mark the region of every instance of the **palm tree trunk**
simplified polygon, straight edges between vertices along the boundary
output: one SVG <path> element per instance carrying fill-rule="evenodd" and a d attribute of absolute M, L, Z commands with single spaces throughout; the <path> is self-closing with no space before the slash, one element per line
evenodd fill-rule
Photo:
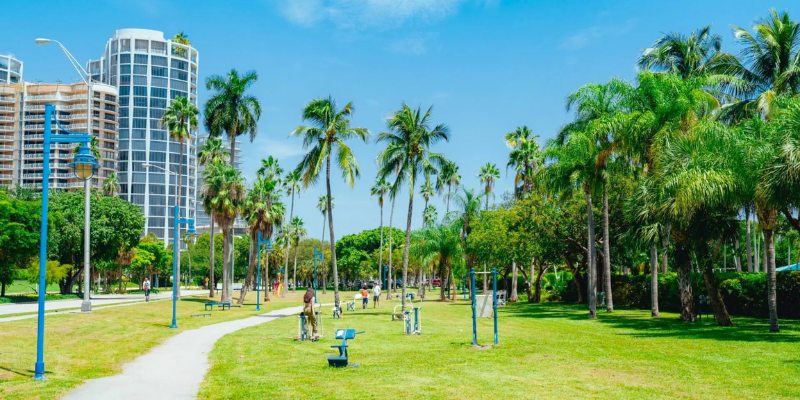
<path fill-rule="evenodd" d="M 762 255 L 762 264 L 761 262 L 762 267 L 761 270 L 766 273 L 768 269 L 768 264 L 767 245 L 765 236 L 764 231 L 766 230 L 762 227 L 761 239 L 762 247 L 761 251 Z M 773 240 L 774 242 L 774 237 Z"/>
<path fill-rule="evenodd" d="M 656 244 L 652 243 L 650 246 L 651 292 L 651 317 L 659 317 L 658 288 L 658 257 Z"/>
<path fill-rule="evenodd" d="M 291 243 L 291 238 L 287 243 L 287 250 L 285 258 L 284 273 L 284 288 L 281 294 L 281 297 L 285 297 L 288 290 L 288 273 L 289 251 Z M 294 191 L 292 191 L 291 200 L 289 219 L 288 219 L 290 226 L 293 217 L 294 197 Z"/>
<path fill-rule="evenodd" d="M 609 223 L 608 187 L 607 181 L 604 185 L 603 200 L 603 240 L 604 270 L 603 274 L 604 284 L 604 289 L 606 296 L 607 312 L 614 312 L 611 279 L 610 246 Z"/>
<path fill-rule="evenodd" d="M 661 273 L 668 273 L 668 258 L 669 242 L 671 226 L 667 224 L 660 229 L 661 237 Z"/>
<path fill-rule="evenodd" d="M 321 272 L 323 284 L 322 287 L 323 294 L 326 294 L 327 280 L 327 271 L 324 267 L 324 263 L 323 265 L 321 261 L 320 270 L 325 272 Z M 327 208 L 324 214 L 323 212 L 323 224 L 321 240 L 320 245 L 320 252 L 324 254 L 324 251 L 322 247 L 324 244 L 324 240 L 325 230 L 327 219 L 326 220 L 327 214 Z"/>
<path fill-rule="evenodd" d="M 181 139 L 177 141 L 179 146 L 179 152 L 178 169 L 176 185 L 176 194 L 175 203 L 178 208 L 179 219 L 183 217 L 181 212 L 182 178 L 182 163 L 184 151 L 183 148 L 183 140 Z M 181 280 L 181 272 L 180 241 L 178 244 L 178 257 L 176 263 L 177 275 L 175 278 L 177 282 L 177 298 L 180 298 L 181 294 L 181 288 L 180 284 Z M 173 229 L 177 229 L 180 235 L 180 225 L 179 225 Z"/>
<path fill-rule="evenodd" d="M 732 238 L 733 246 L 733 258 L 735 267 L 737 272 L 742 272 L 742 265 L 739 253 L 740 253 L 740 246 L 739 237 L 738 224 L 736 231 Z"/>
<path fill-rule="evenodd" d="M 383 264 L 383 203 L 381 200 L 380 209 L 380 235 L 379 254 L 378 277 L 382 277 Z"/>
<path fill-rule="evenodd" d="M 596 283 L 596 272 L 595 237 L 595 231 L 592 198 L 590 191 L 587 189 L 585 192 L 585 196 L 587 207 L 587 225 L 588 229 L 587 240 L 587 259 L 588 281 L 587 289 L 588 291 L 588 298 L 589 318 L 596 318 L 596 304 L 597 300 Z"/>
<path fill-rule="evenodd" d="M 228 267 L 232 261 L 232 254 L 228 239 L 232 232 L 228 226 L 223 229 L 223 284 L 221 298 L 222 301 L 230 301 L 230 289 L 229 284 L 230 282 L 229 269 Z"/>
<path fill-rule="evenodd" d="M 696 319 L 693 309 L 693 295 L 690 280 L 691 262 L 690 253 L 687 244 L 682 241 L 675 241 L 675 264 L 677 272 L 677 279 L 679 288 L 681 307 L 680 314 L 683 321 L 688 322 L 692 322 Z"/>
<path fill-rule="evenodd" d="M 331 261 L 332 269 L 334 280 L 334 295 L 335 307 L 339 307 L 340 303 L 339 282 L 336 253 L 335 248 L 335 240 L 333 220 L 332 213 L 330 176 L 331 162 L 331 157 L 329 152 L 326 158 L 326 180 L 327 202 L 327 213 L 330 237 Z"/>
<path fill-rule="evenodd" d="M 297 261 L 298 257 L 299 247 L 300 246 L 296 245 L 294 247 L 295 254 L 294 252 L 293 279 L 293 286 L 295 293 L 297 290 L 297 278 L 296 274 L 297 270 Z"/>
<path fill-rule="evenodd" d="M 518 301 L 518 291 L 517 293 L 518 285 L 517 281 L 518 277 L 517 264 L 515 260 L 512 263 L 512 272 L 511 293 L 509 299 L 510 302 L 514 302 Z"/>
<path fill-rule="evenodd" d="M 732 326 L 733 323 L 725 305 L 713 270 L 713 260 L 717 259 L 718 251 L 718 247 L 714 251 L 710 252 L 707 242 L 700 242 L 697 249 L 698 266 L 702 268 L 702 272 L 708 298 L 714 312 L 716 322 L 721 326 Z"/>
<path fill-rule="evenodd" d="M 449 212 L 449 206 L 451 194 L 451 186 L 449 183 L 447 184 L 448 190 L 446 198 L 446 211 L 445 215 L 447 215 Z"/>
<path fill-rule="evenodd" d="M 780 332 L 777 309 L 776 271 L 774 229 L 777 224 L 777 209 L 767 209 L 759 211 L 759 220 L 763 222 L 762 229 L 764 240 L 764 248 L 766 253 L 765 260 L 765 270 L 767 277 L 767 297 L 770 325 L 770 332 Z"/>
<path fill-rule="evenodd" d="M 248 268 L 247 273 L 245 278 L 245 282 L 240 292 L 240 297 L 237 303 L 241 305 L 243 304 L 248 290 L 255 281 L 254 276 L 255 272 L 256 260 L 256 248 L 255 244 L 257 239 L 255 232 L 251 232 L 250 235 L 249 256 L 248 259 Z"/>
<path fill-rule="evenodd" d="M 387 281 L 388 279 L 388 287 L 386 291 L 386 300 L 392 300 L 393 276 L 393 253 L 393 214 L 395 206 L 395 198 L 393 195 L 390 212 L 389 229 L 390 227 L 389 236 L 389 246 L 388 263 L 389 265 Z"/>
<path fill-rule="evenodd" d="M 264 290 L 264 301 L 270 301 L 270 291 L 272 287 L 271 283 L 269 279 L 269 252 L 266 252 L 266 259 L 264 271 L 264 276 L 263 281 L 266 286 Z"/>
<path fill-rule="evenodd" d="M 445 259 L 440 257 L 439 262 L 439 268 L 438 268 L 441 281 L 440 290 L 440 301 L 446 301 L 445 290 L 445 275 L 447 272 L 446 262 Z"/>
<path fill-rule="evenodd" d="M 215 240 L 214 242 L 215 234 L 215 227 L 214 214 L 210 212 L 210 233 L 209 266 L 209 297 L 214 297 L 215 293 Z"/>
<path fill-rule="evenodd" d="M 745 241 L 747 272 L 753 272 L 753 258 L 751 243 L 751 226 L 750 211 L 749 207 L 745 207 L 746 232 Z"/>
<path fill-rule="evenodd" d="M 752 233 L 753 234 L 754 250 L 753 255 L 754 253 L 754 259 L 753 266 L 754 272 L 761 272 L 761 264 L 759 236 L 758 231 L 759 231 L 760 221 L 756 226 Z"/>
<path fill-rule="evenodd" d="M 415 180 L 414 174 L 412 173 L 409 181 L 410 187 L 408 208 L 404 247 L 403 254 L 403 285 L 401 291 L 401 309 L 405 311 L 406 295 L 406 289 L 408 285 L 408 274 L 409 254 L 411 229 L 413 210 L 413 200 Z"/>

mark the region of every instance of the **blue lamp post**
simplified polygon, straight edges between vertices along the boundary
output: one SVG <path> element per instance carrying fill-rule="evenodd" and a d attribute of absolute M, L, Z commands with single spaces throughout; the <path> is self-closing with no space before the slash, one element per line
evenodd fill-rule
<path fill-rule="evenodd" d="M 83 180 L 91 178 L 97 168 L 97 161 L 90 151 L 89 146 L 91 135 L 84 133 L 74 133 L 61 129 L 66 134 L 52 135 L 51 128 L 51 120 L 55 112 L 55 106 L 51 104 L 46 104 L 43 140 L 43 156 L 42 167 L 43 171 L 40 238 L 39 267 L 38 311 L 37 328 L 37 354 L 34 377 L 37 381 L 44 379 L 44 321 L 46 285 L 47 242 L 48 234 L 48 205 L 50 162 L 49 156 L 51 143 L 73 143 L 82 144 L 79 151 L 71 165 L 77 177 Z"/>
<path fill-rule="evenodd" d="M 196 234 L 193 219 L 183 218 L 178 217 L 180 213 L 178 205 L 173 207 L 173 267 L 172 290 L 172 322 L 169 328 L 177 328 L 176 309 L 177 300 L 178 276 L 177 270 L 179 255 L 179 231 L 180 225 L 188 225 L 187 235 L 192 235 Z"/>
<path fill-rule="evenodd" d="M 256 283 L 257 301 L 256 310 L 260 312 L 260 296 L 261 276 L 260 272 L 261 258 L 261 249 L 262 245 L 266 246 L 267 257 L 269 257 L 269 253 L 273 250 L 272 249 L 271 239 L 262 239 L 262 235 L 261 231 L 257 231 L 257 236 L 258 256 L 257 263 L 257 274 Z"/>
<path fill-rule="evenodd" d="M 320 264 L 322 263 L 324 258 L 324 254 L 315 247 L 314 246 L 313 253 L 313 258 L 314 274 L 313 278 L 312 287 L 314 291 L 314 302 L 318 304 L 317 295 L 317 259 L 319 259 Z"/>

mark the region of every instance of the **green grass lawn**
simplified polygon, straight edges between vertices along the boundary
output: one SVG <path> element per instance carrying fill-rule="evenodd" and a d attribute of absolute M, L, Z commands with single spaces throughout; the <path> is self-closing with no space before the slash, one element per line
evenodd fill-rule
<path fill-rule="evenodd" d="M 163 300 L 142 304 L 98 309 L 89 314 L 49 314 L 46 320 L 45 358 L 46 380 L 40 383 L 32 379 L 36 355 L 36 319 L 0 323 L 0 399 L 54 399 L 80 384 L 84 380 L 118 373 L 125 362 L 132 360 L 176 333 L 209 324 L 255 315 L 255 297 L 251 292 L 246 299 L 244 307 L 222 311 L 214 310 L 211 317 L 190 317 L 195 313 L 202 313 L 206 297 L 185 298 L 178 303 L 178 329 L 170 329 L 171 315 L 171 301 Z M 278 298 L 268 303 L 262 303 L 262 312 L 299 304 L 301 294 L 291 294 L 283 299 Z"/>
<path fill-rule="evenodd" d="M 721 328 L 704 319 L 702 323 L 686 324 L 679 322 L 675 314 L 664 313 L 660 319 L 651 319 L 647 310 L 620 310 L 612 314 L 600 313 L 597 321 L 587 321 L 585 307 L 559 304 L 511 304 L 500 311 L 500 346 L 483 350 L 472 348 L 470 308 L 466 302 L 440 303 L 431 300 L 423 305 L 423 335 L 403 337 L 401 323 L 389 321 L 393 303 L 383 304 L 381 309 L 346 313 L 342 320 L 332 320 L 327 312 L 324 319 L 325 338 L 317 343 L 296 341 L 297 319 L 292 317 L 236 332 L 220 340 L 211 354 L 212 367 L 201 389 L 200 399 L 286 398 L 427 398 L 431 399 L 522 398 L 695 398 L 702 399 L 751 398 L 800 398 L 800 322 L 783 320 L 781 334 L 768 334 L 765 320 L 736 318 L 737 327 Z M 326 355 L 335 353 L 332 329 L 346 327 L 367 331 L 351 342 L 350 359 L 358 368 L 334 369 L 327 366 Z M 491 318 L 479 320 L 479 342 L 488 345 L 492 338 Z"/>

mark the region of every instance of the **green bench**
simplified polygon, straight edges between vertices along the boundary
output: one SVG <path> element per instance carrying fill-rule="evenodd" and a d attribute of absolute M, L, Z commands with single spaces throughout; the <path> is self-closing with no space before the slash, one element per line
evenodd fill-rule
<path fill-rule="evenodd" d="M 229 301 L 220 302 L 216 301 L 209 301 L 204 304 L 204 309 L 207 310 L 213 310 L 214 306 L 218 306 L 224 310 L 227 308 L 229 311 L 231 307 L 231 302 Z"/>

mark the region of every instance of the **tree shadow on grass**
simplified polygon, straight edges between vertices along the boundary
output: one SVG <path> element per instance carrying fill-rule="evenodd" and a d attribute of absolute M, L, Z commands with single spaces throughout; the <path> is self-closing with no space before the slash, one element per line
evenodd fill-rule
<path fill-rule="evenodd" d="M 0 366 L 0 370 L 6 371 L 20 376 L 27 377 L 33 377 L 35 371 L 31 370 L 25 370 L 23 371 L 15 369 L 2 366 Z M 52 371 L 45 371 L 47 373 Z"/>
<path fill-rule="evenodd" d="M 618 309 L 619 313 L 607 313 L 603 310 L 598 309 L 598 323 L 620 329 L 619 335 L 627 335 L 635 337 L 654 338 L 708 339 L 713 340 L 750 342 L 754 341 L 771 342 L 786 342 L 795 343 L 800 342 L 800 320 L 780 320 L 781 333 L 770 333 L 768 320 L 748 317 L 733 317 L 735 326 L 731 327 L 722 327 L 715 324 L 713 317 L 705 319 L 700 322 L 689 323 L 683 322 L 671 315 L 658 318 L 650 318 L 648 310 L 634 310 Z M 500 318 L 504 315 L 515 317 L 546 319 L 565 319 L 577 321 L 589 321 L 584 305 L 553 304 L 533 304 L 517 303 L 501 309 Z"/>

